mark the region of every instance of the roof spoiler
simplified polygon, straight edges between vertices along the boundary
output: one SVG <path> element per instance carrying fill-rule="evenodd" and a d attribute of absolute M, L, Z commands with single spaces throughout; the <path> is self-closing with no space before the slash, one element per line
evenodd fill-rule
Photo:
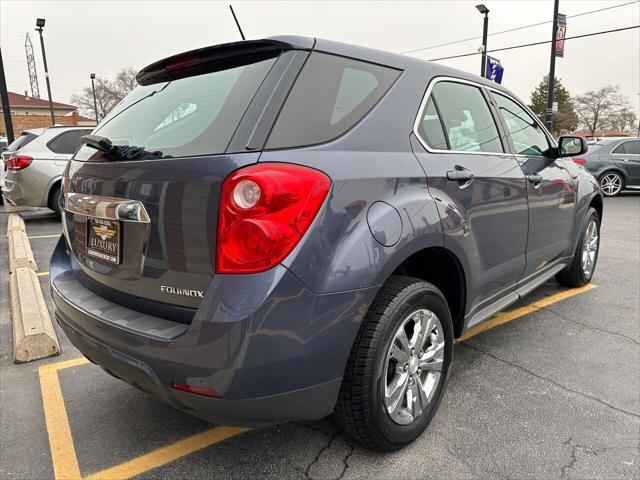
<path fill-rule="evenodd" d="M 228 43 L 196 49 L 169 57 L 151 64 L 139 71 L 136 77 L 138 85 L 148 85 L 161 82 L 165 82 L 195 75 L 233 67 L 234 65 L 246 64 L 248 60 L 257 61 L 275 56 L 284 50 L 295 49 L 312 49 L 314 42 L 290 42 L 296 37 L 278 37 L 273 39 L 253 40 Z"/>

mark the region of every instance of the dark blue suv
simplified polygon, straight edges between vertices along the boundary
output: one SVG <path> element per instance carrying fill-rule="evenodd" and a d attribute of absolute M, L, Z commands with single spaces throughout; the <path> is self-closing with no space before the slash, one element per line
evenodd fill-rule
<path fill-rule="evenodd" d="M 192 414 L 214 422 L 255 426 L 290 420 L 317 419 L 333 413 L 348 434 L 369 447 L 393 451 L 412 441 L 426 428 L 441 400 L 451 362 L 454 340 L 552 277 L 573 287 L 591 280 L 597 260 L 602 201 L 596 180 L 567 156 L 584 153 L 587 145 L 578 137 L 561 137 L 557 145 L 535 116 L 505 88 L 466 73 L 408 57 L 314 38 L 278 37 L 213 46 L 170 57 L 140 70 L 138 86 L 80 145 L 63 179 L 63 231 L 51 261 L 51 286 L 56 318 L 76 348 L 107 372 Z"/>

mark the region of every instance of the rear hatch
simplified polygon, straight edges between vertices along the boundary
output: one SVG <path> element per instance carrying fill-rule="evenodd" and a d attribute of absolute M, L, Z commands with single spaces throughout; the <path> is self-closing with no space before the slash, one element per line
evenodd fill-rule
<path fill-rule="evenodd" d="M 108 154 L 88 145 L 79 147 L 65 174 L 63 224 L 66 238 L 75 259 L 76 276 L 87 288 L 112 301 L 146 313 L 185 323 L 190 321 L 215 273 L 216 228 L 221 184 L 227 175 L 240 167 L 256 163 L 274 119 L 308 53 L 277 41 L 269 40 L 224 45 L 182 54 L 151 65 L 138 74 L 139 86 L 105 118 L 93 134 L 108 139 L 115 145 L 128 147 L 123 155 Z"/>

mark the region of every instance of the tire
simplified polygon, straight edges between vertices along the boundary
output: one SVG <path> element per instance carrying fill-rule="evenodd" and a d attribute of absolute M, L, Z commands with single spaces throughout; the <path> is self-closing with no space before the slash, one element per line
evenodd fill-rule
<path fill-rule="evenodd" d="M 369 310 L 356 337 L 346 368 L 335 411 L 337 421 L 344 431 L 357 442 L 369 448 L 387 451 L 395 451 L 407 445 L 423 433 L 437 410 L 445 388 L 453 353 L 453 332 L 451 316 L 445 298 L 437 288 L 428 282 L 409 277 L 392 276 L 381 289 Z M 400 348 L 401 327 L 409 346 L 418 347 L 420 340 L 413 335 L 420 325 L 424 325 L 423 331 L 431 332 L 423 343 L 424 356 L 418 351 L 408 357 L 410 361 L 398 360 L 408 349 Z M 411 390 L 417 399 L 425 402 L 409 404 L 408 393 L 386 397 L 384 391 L 401 392 L 393 387 L 402 384 L 408 376 L 406 391 Z M 394 398 L 399 398 L 393 415 L 389 410 Z M 420 395 L 418 389 L 424 385 L 425 396 Z"/>
<path fill-rule="evenodd" d="M 59 184 L 54 186 L 49 196 L 48 207 L 52 210 L 59 215 L 61 214 L 60 204 L 61 190 L 61 185 Z"/>
<path fill-rule="evenodd" d="M 599 252 L 600 234 L 600 225 L 601 221 L 599 216 L 595 209 L 590 207 L 587 212 L 581 231 L 577 246 L 571 264 L 556 275 L 556 279 L 560 284 L 571 287 L 580 287 L 585 285 L 591 281 L 596 267 Z M 585 254 L 590 256 L 590 260 L 587 270 L 585 264 Z M 585 250 L 585 242 L 591 243 L 590 249 Z M 595 228 L 595 241 L 593 238 L 591 228 Z M 592 257 L 589 253 L 593 253 Z"/>
<path fill-rule="evenodd" d="M 625 184 L 624 177 L 620 173 L 616 171 L 611 170 L 603 173 L 599 178 L 599 183 L 603 192 L 606 197 L 613 197 L 619 194 L 624 188 Z"/>

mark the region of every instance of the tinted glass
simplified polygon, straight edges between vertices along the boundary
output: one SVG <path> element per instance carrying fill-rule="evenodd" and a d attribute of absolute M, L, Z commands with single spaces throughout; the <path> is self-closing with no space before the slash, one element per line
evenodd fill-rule
<path fill-rule="evenodd" d="M 631 154 L 640 155 L 640 141 L 625 141 L 613 149 L 612 153 L 617 154 Z"/>
<path fill-rule="evenodd" d="M 223 153 L 249 103 L 274 62 L 275 57 L 244 65 L 172 81 L 164 84 L 137 88 L 116 108 L 117 112 L 101 123 L 94 134 L 109 138 L 115 145 L 129 145 L 143 147 L 149 151 L 161 151 L 163 156 L 188 156 Z M 77 160 L 99 155 L 90 147 L 82 147 L 76 156 Z"/>
<path fill-rule="evenodd" d="M 275 124 L 267 144 L 267 148 L 284 148 L 322 143 L 338 137 L 356 124 L 383 96 L 398 76 L 399 71 L 385 67 L 336 56 L 316 52 L 311 54 L 292 90 Z"/>
<path fill-rule="evenodd" d="M 492 94 L 498 106 L 500 112 L 510 133 L 515 149 L 515 153 L 525 155 L 540 155 L 547 151 L 550 147 L 547 136 L 539 125 L 525 109 L 517 103 L 499 94 Z"/>
<path fill-rule="evenodd" d="M 630 154 L 636 155 L 640 155 L 640 141 L 638 140 L 634 140 L 625 143 L 625 153 Z"/>
<path fill-rule="evenodd" d="M 437 103 L 444 127 L 451 149 L 457 151 L 499 153 L 504 152 L 497 128 L 489 107 L 484 98 L 480 89 L 472 85 L 450 82 L 438 82 L 433 88 L 431 94 Z"/>
<path fill-rule="evenodd" d="M 432 97 L 430 96 L 421 117 L 421 121 L 418 126 L 418 132 L 421 138 L 426 142 L 428 146 L 434 149 L 443 150 L 449 149 L 445 136 L 442 124 L 440 119 Z"/>
<path fill-rule="evenodd" d="M 15 151 L 25 146 L 39 136 L 29 132 L 22 132 L 21 135 L 16 138 L 8 147 L 8 151 Z"/>
<path fill-rule="evenodd" d="M 48 143 L 48 148 L 55 153 L 62 154 L 70 154 L 74 153 L 78 145 L 79 139 L 84 135 L 90 134 L 92 130 L 89 129 L 85 130 L 73 130 L 62 133 Z"/>

